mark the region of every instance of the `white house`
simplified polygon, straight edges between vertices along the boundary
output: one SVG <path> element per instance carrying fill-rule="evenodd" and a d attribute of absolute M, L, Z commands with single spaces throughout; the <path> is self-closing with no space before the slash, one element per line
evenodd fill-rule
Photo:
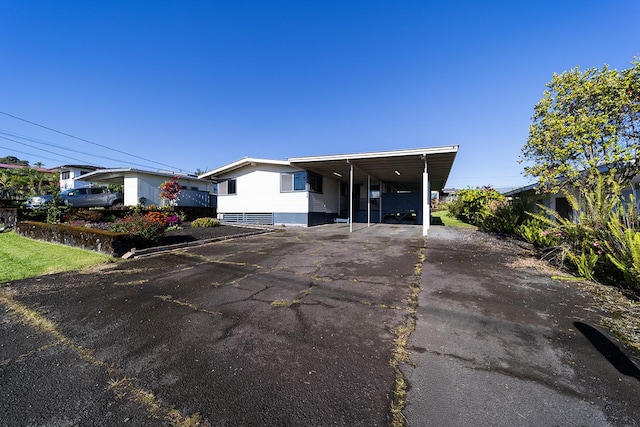
<path fill-rule="evenodd" d="M 83 176 L 101 168 L 89 165 L 61 165 L 50 170 L 60 173 L 59 174 L 60 191 L 62 191 L 73 188 L 81 188 L 91 186 L 95 183 L 93 182 L 85 180 Z"/>
<path fill-rule="evenodd" d="M 176 176 L 182 187 L 177 206 L 188 206 L 215 207 L 214 184 L 209 180 L 199 178 L 195 176 L 162 171 L 149 171 L 131 168 L 120 168 L 116 169 L 99 169 L 82 176 L 83 180 L 88 180 L 108 184 L 117 184 L 123 186 L 124 200 L 124 206 L 134 206 L 139 204 L 163 206 L 164 201 L 160 197 L 160 185 Z"/>
<path fill-rule="evenodd" d="M 290 158 L 286 161 L 251 158 L 245 158 L 200 175 L 217 183 L 217 213 L 224 222 L 253 223 L 258 224 L 310 226 L 340 221 L 349 222 L 407 222 L 422 224 L 425 236 L 429 226 L 430 210 L 430 191 L 440 191 L 444 186 L 457 152 L 456 146 L 322 156 Z"/>

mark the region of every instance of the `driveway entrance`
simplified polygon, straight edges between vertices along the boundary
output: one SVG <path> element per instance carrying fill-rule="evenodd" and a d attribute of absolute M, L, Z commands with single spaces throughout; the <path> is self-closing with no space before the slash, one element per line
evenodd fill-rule
<path fill-rule="evenodd" d="M 167 425 L 200 420 L 215 425 L 388 425 L 395 374 L 389 363 L 394 347 L 394 330 L 405 321 L 409 286 L 419 279 L 414 271 L 425 242 L 419 226 L 377 225 L 347 233 L 348 225 L 339 224 L 302 229 L 288 229 L 243 239 L 221 242 L 117 263 L 88 272 L 59 274 L 0 286 L 0 374 L 2 381 L 0 419 L 8 425 Z"/>

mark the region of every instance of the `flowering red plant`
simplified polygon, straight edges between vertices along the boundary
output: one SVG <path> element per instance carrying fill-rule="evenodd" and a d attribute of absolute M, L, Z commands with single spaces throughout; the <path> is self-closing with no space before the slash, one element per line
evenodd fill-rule
<path fill-rule="evenodd" d="M 170 202 L 168 203 L 173 206 L 177 200 L 182 188 L 178 181 L 178 176 L 174 176 L 171 181 L 167 181 L 160 185 L 159 189 L 161 190 L 160 197 Z"/>

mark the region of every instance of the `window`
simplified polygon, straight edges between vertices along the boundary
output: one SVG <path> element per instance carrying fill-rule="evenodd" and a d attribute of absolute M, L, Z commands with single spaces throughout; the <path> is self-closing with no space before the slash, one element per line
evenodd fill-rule
<path fill-rule="evenodd" d="M 71 196 L 78 196 L 85 195 L 89 194 L 89 189 L 85 188 L 80 188 L 69 192 L 68 195 Z"/>
<path fill-rule="evenodd" d="M 236 179 L 228 179 L 228 180 L 218 183 L 218 195 L 227 195 L 236 194 Z"/>
<path fill-rule="evenodd" d="M 310 191 L 318 193 L 322 193 L 323 191 L 323 187 L 322 185 L 323 181 L 322 176 L 314 173 L 309 173 L 309 187 Z"/>
<path fill-rule="evenodd" d="M 61 173 L 61 179 L 65 180 L 70 179 L 70 171 L 65 171 Z"/>
<path fill-rule="evenodd" d="M 307 172 L 295 172 L 293 173 L 281 173 L 281 177 L 280 184 L 281 185 L 280 192 L 307 191 Z"/>

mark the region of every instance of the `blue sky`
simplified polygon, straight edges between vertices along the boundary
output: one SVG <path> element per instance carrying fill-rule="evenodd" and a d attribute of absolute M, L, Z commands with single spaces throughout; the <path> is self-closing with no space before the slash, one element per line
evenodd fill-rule
<path fill-rule="evenodd" d="M 521 175 L 520 150 L 525 143 L 533 108 L 555 71 L 594 67 L 628 68 L 634 57 L 640 55 L 640 4 L 637 0 L 561 1 L 288 1 L 42 1 L 3 0 L 0 5 L 0 111 L 100 144 L 91 144 L 0 114 L 0 157 L 10 155 L 49 166 L 84 163 L 110 167 L 126 166 L 190 171 L 213 169 L 246 156 L 282 159 L 292 157 L 452 145 L 461 146 L 447 186 L 460 188 L 487 185 L 502 188 L 523 185 L 531 181 Z"/>

